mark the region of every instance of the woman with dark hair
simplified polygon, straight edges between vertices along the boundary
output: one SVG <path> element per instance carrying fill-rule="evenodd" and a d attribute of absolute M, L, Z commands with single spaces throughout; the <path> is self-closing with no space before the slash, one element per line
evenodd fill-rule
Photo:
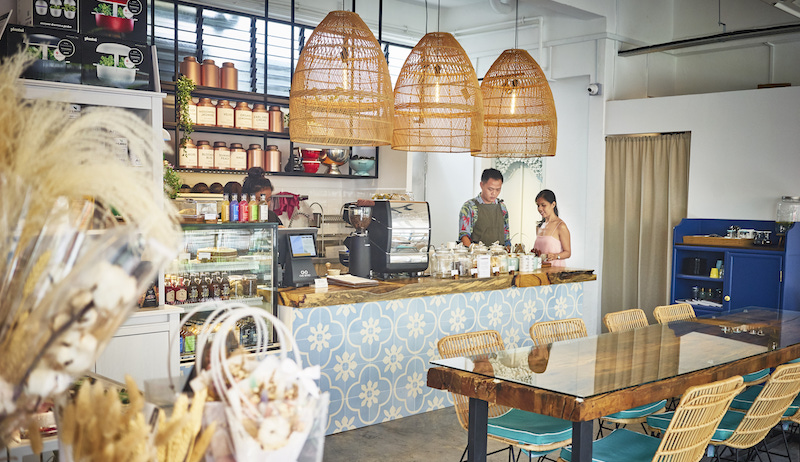
<path fill-rule="evenodd" d="M 536 199 L 537 209 L 542 218 L 537 227 L 537 237 L 532 250 L 542 257 L 543 261 L 549 262 L 554 266 L 566 266 L 565 260 L 571 256 L 571 250 L 570 233 L 564 221 L 559 218 L 555 195 L 550 189 L 544 189 L 537 194 Z"/>
<path fill-rule="evenodd" d="M 248 170 L 248 174 L 244 181 L 241 192 L 251 197 L 255 196 L 259 201 L 263 195 L 266 202 L 269 202 L 273 192 L 273 187 L 270 180 L 264 176 L 265 171 L 259 167 L 253 167 Z M 269 209 L 267 221 L 283 225 L 281 221 L 273 211 Z"/>

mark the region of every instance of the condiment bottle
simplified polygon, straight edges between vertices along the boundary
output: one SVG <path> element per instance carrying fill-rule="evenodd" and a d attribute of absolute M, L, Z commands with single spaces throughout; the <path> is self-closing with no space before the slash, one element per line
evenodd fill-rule
<path fill-rule="evenodd" d="M 228 194 L 223 194 L 223 200 L 221 206 L 221 220 L 224 224 L 230 221 L 230 202 Z"/>
<path fill-rule="evenodd" d="M 243 171 L 247 170 L 247 154 L 243 147 L 241 143 L 231 143 L 230 148 L 230 168 L 233 170 Z"/>
<path fill-rule="evenodd" d="M 265 170 L 271 172 L 280 172 L 281 152 L 276 145 L 268 145 L 264 154 L 264 158 Z"/>
<path fill-rule="evenodd" d="M 262 194 L 260 197 L 260 200 L 258 204 L 259 212 L 259 222 L 267 222 L 269 219 L 269 203 L 266 199 L 266 195 Z"/>
<path fill-rule="evenodd" d="M 256 103 L 253 108 L 252 113 L 252 130 L 269 131 L 269 114 L 264 104 Z"/>
<path fill-rule="evenodd" d="M 234 109 L 231 105 L 228 100 L 219 100 L 216 106 L 216 125 L 220 127 L 233 128 L 234 126 Z"/>
<path fill-rule="evenodd" d="M 193 143 L 191 139 L 187 139 L 187 140 L 184 146 L 180 148 L 180 153 L 178 159 L 178 168 L 188 168 L 190 169 L 197 168 L 198 164 L 198 150 L 197 146 Z"/>
<path fill-rule="evenodd" d="M 283 114 L 279 106 L 270 106 L 269 111 L 269 131 L 274 132 L 283 132 L 284 127 L 284 123 Z"/>
<path fill-rule="evenodd" d="M 247 198 L 247 194 L 242 194 L 242 198 L 239 204 L 239 222 L 249 222 L 249 204 Z"/>
<path fill-rule="evenodd" d="M 179 65 L 180 74 L 185 76 L 197 85 L 202 85 L 201 78 L 201 65 L 196 60 L 195 56 L 185 56 L 182 61 Z"/>
<path fill-rule="evenodd" d="M 191 279 L 188 288 L 188 303 L 196 303 L 200 301 L 199 282 L 197 277 Z"/>
<path fill-rule="evenodd" d="M 230 201 L 230 212 L 229 216 L 230 222 L 239 222 L 239 205 L 238 198 L 237 194 L 232 194 Z"/>
<path fill-rule="evenodd" d="M 230 297 L 230 283 L 227 272 L 223 272 L 221 280 L 221 300 L 228 300 Z"/>
<path fill-rule="evenodd" d="M 214 169 L 229 170 L 230 168 L 231 153 L 225 142 L 221 141 L 215 141 L 214 144 Z"/>
<path fill-rule="evenodd" d="M 181 305 L 187 303 L 187 295 L 188 297 L 187 291 L 185 277 L 181 276 L 177 280 L 177 284 L 175 287 L 175 305 Z"/>
<path fill-rule="evenodd" d="M 248 202 L 249 210 L 249 222 L 255 222 L 259 221 L 259 211 L 258 202 L 255 194 L 251 194 L 249 204 Z"/>
<path fill-rule="evenodd" d="M 196 124 L 203 126 L 216 126 L 217 122 L 217 110 L 210 98 L 200 98 L 196 108 L 197 116 Z"/>
<path fill-rule="evenodd" d="M 210 280 L 210 294 L 213 299 L 220 300 L 221 298 L 221 279 L 218 273 L 213 273 Z"/>
<path fill-rule="evenodd" d="M 263 168 L 265 167 L 264 156 L 264 152 L 261 148 L 261 144 L 250 144 L 250 145 L 247 151 L 247 168 L 259 167 Z"/>
<path fill-rule="evenodd" d="M 234 63 L 230 62 L 224 62 L 221 69 L 221 86 L 222 88 L 235 91 L 238 90 L 238 72 L 234 65 Z"/>
<path fill-rule="evenodd" d="M 171 305 L 175 305 L 175 286 L 176 282 L 174 276 L 165 277 L 165 287 L 164 291 L 165 295 L 165 304 Z"/>
<path fill-rule="evenodd" d="M 253 128 L 252 111 L 249 106 L 246 102 L 240 102 L 235 106 L 234 120 L 234 124 L 235 128 L 243 129 L 247 129 L 249 130 Z"/>
<path fill-rule="evenodd" d="M 197 142 L 197 155 L 198 163 L 197 167 L 201 169 L 214 169 L 214 151 L 209 141 L 201 140 Z"/>
<path fill-rule="evenodd" d="M 209 300 L 210 296 L 210 285 L 208 281 L 207 273 L 201 273 L 200 275 L 198 284 L 200 296 L 200 301 L 205 301 Z"/>
<path fill-rule="evenodd" d="M 204 59 L 201 68 L 201 85 L 205 86 L 214 87 L 219 87 L 220 71 L 219 67 L 215 64 L 214 60 L 210 59 Z"/>

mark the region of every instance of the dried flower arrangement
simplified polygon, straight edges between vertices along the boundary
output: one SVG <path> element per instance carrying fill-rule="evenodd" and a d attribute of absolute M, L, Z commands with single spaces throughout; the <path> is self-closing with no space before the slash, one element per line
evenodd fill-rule
<path fill-rule="evenodd" d="M 154 146 L 153 128 L 131 112 L 109 108 L 88 108 L 77 118 L 71 118 L 67 104 L 43 100 L 26 100 L 18 76 L 31 59 L 19 54 L 0 64 L 0 97 L 6 104 L 0 114 L 0 251 L 0 350 L 0 447 L 4 446 L 16 428 L 25 427 L 41 402 L 64 393 L 75 377 L 89 369 L 114 333 L 134 309 L 136 301 L 161 266 L 173 257 L 180 244 L 180 229 L 171 205 L 163 199 L 162 185 L 153 181 L 155 165 L 161 170 L 160 159 L 163 146 Z M 139 159 L 144 167 L 133 167 L 117 158 L 114 148 L 121 137 L 127 139 L 130 156 Z"/>

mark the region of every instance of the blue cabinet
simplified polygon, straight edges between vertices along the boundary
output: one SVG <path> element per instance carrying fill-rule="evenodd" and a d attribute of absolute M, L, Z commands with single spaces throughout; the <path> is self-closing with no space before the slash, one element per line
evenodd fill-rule
<path fill-rule="evenodd" d="M 751 306 L 800 311 L 800 226 L 794 226 L 787 234 L 783 245 L 778 246 L 774 232 L 776 223 L 770 221 L 744 220 L 684 219 L 674 230 L 671 288 L 671 303 L 690 301 L 698 315 L 716 314 Z M 724 236 L 731 225 L 749 229 L 773 231 L 774 246 L 729 247 L 722 245 L 694 245 L 684 243 L 684 236 L 709 235 Z M 724 270 L 718 279 L 710 277 L 710 269 L 718 266 Z"/>

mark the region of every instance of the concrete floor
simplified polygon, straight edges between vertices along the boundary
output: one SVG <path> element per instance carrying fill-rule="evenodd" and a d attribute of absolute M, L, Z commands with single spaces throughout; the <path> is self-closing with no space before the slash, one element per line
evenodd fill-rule
<path fill-rule="evenodd" d="M 446 408 L 354 430 L 347 431 L 326 437 L 324 451 L 324 462 L 362 462 L 384 460 L 390 460 L 414 462 L 457 462 L 466 445 L 466 433 L 459 424 L 453 408 Z M 791 460 L 800 461 L 800 439 L 796 433 L 790 439 Z M 770 446 L 771 450 L 783 453 L 785 450 L 779 433 L 776 439 L 772 437 Z M 498 462 L 509 460 L 506 452 L 487 457 L 487 462 Z M 489 451 L 502 448 L 502 444 L 489 440 Z M 786 462 L 789 458 L 772 455 L 771 462 Z M 554 452 L 551 457 L 556 460 L 558 453 Z M 767 461 L 766 457 L 762 453 L 762 460 Z M 713 460 L 704 457 L 704 462 Z M 743 452 L 740 460 L 744 460 Z"/>

